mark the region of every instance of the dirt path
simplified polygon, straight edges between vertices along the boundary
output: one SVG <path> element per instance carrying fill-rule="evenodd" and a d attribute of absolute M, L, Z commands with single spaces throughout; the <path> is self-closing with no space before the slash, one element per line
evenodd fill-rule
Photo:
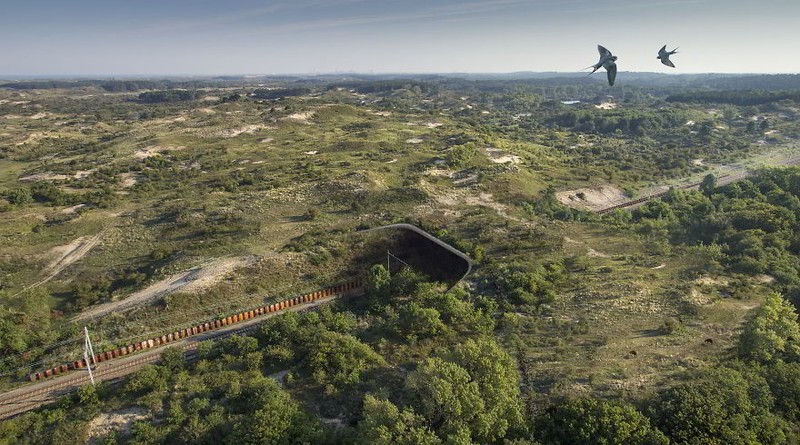
<path fill-rule="evenodd" d="M 44 284 L 54 278 L 65 269 L 85 256 L 101 239 L 106 230 L 104 230 L 90 238 L 84 237 L 79 238 L 67 245 L 55 247 L 52 251 L 61 254 L 58 258 L 49 264 L 45 269 L 49 274 L 41 280 L 25 288 L 12 296 L 14 297 Z"/>
<path fill-rule="evenodd" d="M 183 292 L 201 292 L 216 283 L 236 269 L 252 262 L 255 258 L 249 257 L 240 258 L 222 258 L 173 275 L 165 279 L 151 285 L 120 300 L 102 304 L 88 309 L 74 318 L 73 321 L 80 321 L 105 315 L 113 311 L 117 311 L 140 305 L 145 304 L 161 296 L 175 292 L 179 290 Z"/>
<path fill-rule="evenodd" d="M 601 208 L 595 208 L 589 209 L 600 213 L 604 213 L 618 208 L 631 209 L 640 206 L 653 199 L 660 198 L 669 190 L 670 186 L 662 185 L 644 192 L 643 197 L 631 200 L 625 200 L 611 204 Z M 717 187 L 723 186 L 738 181 L 748 178 L 753 174 L 753 171 L 745 169 L 743 164 L 732 164 L 718 167 L 716 182 Z M 770 166 L 789 166 L 800 165 L 800 156 L 792 155 L 788 155 L 768 163 L 764 163 L 761 167 Z M 690 182 L 672 186 L 683 189 L 698 190 L 700 181 L 695 178 L 692 183 L 690 178 L 683 179 Z M 560 199 L 563 204 L 573 207 L 577 207 L 569 201 Z M 721 170 L 728 173 L 719 174 Z M 559 192 L 569 194 L 573 192 L 571 192 Z"/>

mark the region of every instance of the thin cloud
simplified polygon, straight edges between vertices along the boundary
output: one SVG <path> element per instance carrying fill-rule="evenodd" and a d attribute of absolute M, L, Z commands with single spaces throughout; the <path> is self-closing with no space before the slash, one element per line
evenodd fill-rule
<path fill-rule="evenodd" d="M 186 31 L 239 23 L 244 21 L 279 13 L 304 10 L 317 7 L 342 6 L 368 2 L 370 0 L 309 0 L 305 1 L 289 0 L 259 7 L 242 10 L 191 20 L 172 20 L 148 27 L 139 28 L 140 31 L 151 32 L 176 31 Z"/>
<path fill-rule="evenodd" d="M 253 33 L 263 32 L 282 33 L 339 28 L 344 28 L 361 25 L 373 25 L 391 23 L 399 23 L 417 21 L 451 21 L 478 17 L 487 18 L 490 14 L 510 10 L 516 7 L 522 7 L 526 10 L 533 10 L 533 7 L 550 6 L 557 6 L 567 4 L 584 3 L 580 0 L 569 2 L 561 1 L 531 2 L 527 0 L 497 0 L 493 1 L 480 1 L 445 5 L 408 12 L 337 17 L 263 26 L 252 29 Z"/>

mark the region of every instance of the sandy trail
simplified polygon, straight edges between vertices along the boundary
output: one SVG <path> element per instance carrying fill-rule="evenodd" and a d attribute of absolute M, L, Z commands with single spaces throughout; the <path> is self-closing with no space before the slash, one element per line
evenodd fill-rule
<path fill-rule="evenodd" d="M 91 249 L 97 245 L 105 231 L 102 231 L 91 238 L 81 237 L 66 245 L 53 248 L 51 252 L 59 254 L 59 257 L 50 263 L 45 269 L 48 273 L 46 277 L 39 281 L 25 288 L 12 296 L 16 296 L 24 292 L 42 285 L 54 278 L 66 268 L 83 258 Z"/>
<path fill-rule="evenodd" d="M 173 275 L 165 279 L 155 283 L 120 300 L 101 304 L 90 308 L 73 318 L 75 322 L 105 315 L 109 313 L 145 304 L 157 298 L 177 291 L 186 292 L 201 292 L 221 280 L 227 275 L 236 269 L 250 263 L 254 260 L 251 256 L 242 258 L 222 258 Z"/>
<path fill-rule="evenodd" d="M 67 267 L 84 257 L 99 241 L 103 232 L 102 232 L 90 238 L 82 237 L 75 240 L 71 243 L 67 245 L 54 248 L 53 251 L 61 253 L 60 257 L 49 264 L 46 270 L 50 271 L 49 275 L 42 281 L 46 282 L 53 278 Z"/>

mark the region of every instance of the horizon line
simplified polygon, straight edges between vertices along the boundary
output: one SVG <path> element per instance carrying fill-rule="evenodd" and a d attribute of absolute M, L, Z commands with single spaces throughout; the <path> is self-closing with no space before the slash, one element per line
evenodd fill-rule
<path fill-rule="evenodd" d="M 423 76 L 437 75 L 446 76 L 481 75 L 514 75 L 537 74 L 570 75 L 585 74 L 585 71 L 527 71 L 442 71 L 438 72 L 414 71 L 387 71 L 383 72 L 359 71 L 341 71 L 294 73 L 217 73 L 209 74 L 187 73 L 172 73 L 124 74 L 120 73 L 106 74 L 95 73 L 89 74 L 0 74 L 0 80 L 8 81 L 29 80 L 114 80 L 165 78 L 187 78 L 250 77 L 254 78 L 273 77 L 309 77 L 354 75 L 361 76 Z M 644 74 L 668 76 L 690 76 L 705 75 L 728 76 L 768 75 L 800 75 L 800 72 L 716 72 L 712 71 L 704 72 L 672 73 L 651 71 L 620 71 L 619 74 Z"/>

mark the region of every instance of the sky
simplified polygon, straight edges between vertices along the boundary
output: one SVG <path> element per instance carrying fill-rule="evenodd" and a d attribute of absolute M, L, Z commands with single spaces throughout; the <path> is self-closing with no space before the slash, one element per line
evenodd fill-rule
<path fill-rule="evenodd" d="M 374 73 L 420 73 L 548 71 L 575 72 L 598 61 L 597 44 L 601 44 L 618 56 L 618 70 L 675 73 L 800 73 L 800 31 L 796 30 L 800 13 L 800 0 L 313 0 L 1 0 L 0 5 L 0 76 L 79 76 L 271 74 Z M 664 43 L 670 48 L 680 47 L 672 59 L 677 68 L 664 67 L 654 56 Z"/>

